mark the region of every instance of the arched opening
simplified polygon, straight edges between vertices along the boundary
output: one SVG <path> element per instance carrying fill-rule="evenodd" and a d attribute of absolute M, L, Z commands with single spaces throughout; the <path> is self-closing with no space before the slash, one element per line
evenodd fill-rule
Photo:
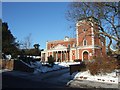
<path fill-rule="evenodd" d="M 83 54 L 83 60 L 88 60 L 88 52 L 86 50 Z"/>

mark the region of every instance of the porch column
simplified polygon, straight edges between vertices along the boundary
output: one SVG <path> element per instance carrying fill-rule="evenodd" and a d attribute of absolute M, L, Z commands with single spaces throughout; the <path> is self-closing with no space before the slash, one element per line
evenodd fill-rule
<path fill-rule="evenodd" d="M 54 52 L 52 50 L 52 55 L 54 58 Z"/>
<path fill-rule="evenodd" d="M 45 63 L 48 59 L 47 60 L 48 54 L 50 52 L 46 52 L 45 61 Z"/>
<path fill-rule="evenodd" d="M 43 53 L 41 52 L 41 59 L 43 62 L 43 58 L 42 57 L 43 57 Z"/>
<path fill-rule="evenodd" d="M 66 52 L 65 54 L 66 58 L 65 56 L 67 62 L 68 62 L 67 53 L 67 51 L 64 52 Z"/>
<path fill-rule="evenodd" d="M 61 52 L 61 63 L 62 61 L 62 50 Z"/>
<path fill-rule="evenodd" d="M 65 61 L 65 51 L 63 51 L 63 56 L 62 54 L 63 57 L 63 61 Z"/>
<path fill-rule="evenodd" d="M 67 54 L 68 58 L 68 63 L 70 60 L 70 55 L 68 50 L 67 52 L 68 56 Z"/>
<path fill-rule="evenodd" d="M 64 57 L 66 63 L 66 51 L 64 51 Z"/>
<path fill-rule="evenodd" d="M 56 63 L 58 59 L 58 52 L 56 50 Z"/>

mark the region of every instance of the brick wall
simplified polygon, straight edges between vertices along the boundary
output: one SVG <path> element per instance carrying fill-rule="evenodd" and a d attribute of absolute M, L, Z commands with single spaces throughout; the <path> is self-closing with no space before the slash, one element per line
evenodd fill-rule
<path fill-rule="evenodd" d="M 91 25 L 90 27 L 89 23 L 85 22 L 81 22 L 83 23 L 79 26 L 78 27 L 78 46 L 83 46 L 83 40 L 86 39 L 87 41 L 87 45 L 92 45 L 92 39 L 90 35 L 92 33 L 91 29 Z M 85 32 L 84 30 L 85 28 Z"/>

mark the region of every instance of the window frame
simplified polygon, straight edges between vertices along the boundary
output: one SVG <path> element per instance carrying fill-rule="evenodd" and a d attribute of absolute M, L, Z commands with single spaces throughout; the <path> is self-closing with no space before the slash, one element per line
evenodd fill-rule
<path fill-rule="evenodd" d="M 83 46 L 87 46 L 87 40 L 85 38 L 83 41 Z"/>

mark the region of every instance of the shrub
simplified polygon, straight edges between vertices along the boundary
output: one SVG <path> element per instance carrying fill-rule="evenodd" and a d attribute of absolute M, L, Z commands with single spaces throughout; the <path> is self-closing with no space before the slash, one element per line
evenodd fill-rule
<path fill-rule="evenodd" d="M 51 54 L 48 58 L 48 63 L 52 65 L 53 67 L 54 63 L 54 59 Z"/>
<path fill-rule="evenodd" d="M 117 60 L 118 64 L 117 62 L 117 69 L 120 69 L 120 60 Z"/>
<path fill-rule="evenodd" d="M 86 71 L 86 64 L 83 60 L 80 64 L 80 67 L 81 71 Z"/>
<path fill-rule="evenodd" d="M 114 58 L 106 56 L 102 56 L 104 57 L 97 57 L 96 56 L 95 61 L 87 63 L 87 68 L 90 72 L 92 75 L 104 74 L 109 73 L 111 72 L 117 68 L 117 60 Z"/>

